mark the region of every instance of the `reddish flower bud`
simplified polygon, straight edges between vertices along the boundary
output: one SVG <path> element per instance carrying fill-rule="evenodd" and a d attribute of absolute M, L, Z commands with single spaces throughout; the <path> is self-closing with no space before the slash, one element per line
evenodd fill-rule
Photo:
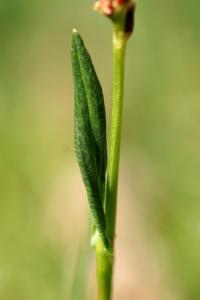
<path fill-rule="evenodd" d="M 129 36 L 132 33 L 134 25 L 134 16 L 135 4 L 136 3 L 131 0 L 98 0 L 95 4 L 95 9 L 99 11 L 109 18 L 111 18 L 112 21 L 117 24 L 118 22 L 118 31 L 120 27 L 121 28 L 120 30 Z"/>
<path fill-rule="evenodd" d="M 95 3 L 95 9 L 101 11 L 104 15 L 109 16 L 113 15 L 118 9 L 120 7 L 122 7 L 130 2 L 131 4 L 131 0 L 100 0 Z"/>
<path fill-rule="evenodd" d="M 99 1 L 95 3 L 95 9 L 100 11 L 107 16 L 113 15 L 112 14 L 114 11 L 113 5 L 113 1 L 111 0 L 99 0 Z"/>

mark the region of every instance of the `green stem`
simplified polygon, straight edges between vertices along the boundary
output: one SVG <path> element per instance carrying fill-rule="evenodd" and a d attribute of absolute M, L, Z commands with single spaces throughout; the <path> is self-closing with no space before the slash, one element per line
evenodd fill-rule
<path fill-rule="evenodd" d="M 98 291 L 98 300 L 110 300 L 111 298 L 112 283 L 113 263 L 114 243 L 116 219 L 117 193 L 119 166 L 120 153 L 121 135 L 122 120 L 123 100 L 124 72 L 124 67 L 126 44 L 127 39 L 125 35 L 114 26 L 113 35 L 113 55 L 114 59 L 113 64 L 113 89 L 112 112 L 110 139 L 110 144 L 107 174 L 106 195 L 105 207 L 106 223 L 107 236 L 111 242 L 111 249 L 107 250 L 103 247 L 101 242 L 97 243 L 96 250 L 97 271 Z"/>
<path fill-rule="evenodd" d="M 113 64 L 113 89 L 112 112 L 111 124 L 110 139 L 110 144 L 108 164 L 107 175 L 106 197 L 105 212 L 106 216 L 107 234 L 112 243 L 114 243 L 115 234 L 116 214 L 117 194 L 118 180 L 119 166 L 120 152 L 121 136 L 122 118 L 123 104 L 124 70 L 126 43 L 127 40 L 125 35 L 121 32 L 115 31 L 114 29 L 113 38 L 113 55 L 114 59 Z"/>
<path fill-rule="evenodd" d="M 113 255 L 112 251 L 108 251 L 104 246 L 102 242 L 102 241 L 99 240 L 96 246 L 96 261 L 97 275 L 98 295 L 97 299 L 100 300 L 110 300 L 111 298 L 112 281 L 113 261 Z"/>

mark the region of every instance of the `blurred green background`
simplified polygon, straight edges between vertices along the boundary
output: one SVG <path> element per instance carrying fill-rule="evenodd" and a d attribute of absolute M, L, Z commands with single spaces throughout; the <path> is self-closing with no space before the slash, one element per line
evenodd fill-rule
<path fill-rule="evenodd" d="M 75 27 L 82 35 L 91 54 L 104 90 L 106 102 L 108 124 L 110 119 L 112 67 L 111 26 L 107 20 L 92 11 L 92 1 L 86 0 L 63 1 L 29 0 L 1 0 L 0 5 L 0 300 L 62 300 L 95 299 L 94 258 L 88 244 L 88 211 L 86 197 L 73 149 L 73 92 L 70 59 L 71 30 Z M 114 300 L 200 300 L 200 116 L 200 58 L 200 0 L 160 0 L 144 1 L 138 0 L 134 38 L 130 40 L 127 51 L 124 114 L 119 193 L 118 219 L 114 287 Z"/>

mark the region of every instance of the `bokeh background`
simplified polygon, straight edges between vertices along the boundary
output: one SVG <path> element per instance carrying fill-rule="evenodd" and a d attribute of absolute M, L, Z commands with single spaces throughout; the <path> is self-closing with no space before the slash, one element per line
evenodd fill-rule
<path fill-rule="evenodd" d="M 95 267 L 93 254 L 89 247 L 88 210 L 86 196 L 74 154 L 73 141 L 73 91 L 70 58 L 71 31 L 74 27 L 81 33 L 91 54 L 104 90 L 108 124 L 110 119 L 112 67 L 111 26 L 107 20 L 92 11 L 92 0 L 49 0 L 1 0 L 0 5 L 0 300 L 95 300 Z M 119 192 L 116 255 L 116 265 L 114 281 L 114 300 L 200 300 L 200 109 L 200 14 L 200 0 L 156 0 L 146 1 L 138 0 L 137 7 L 135 33 L 128 46 L 126 65 L 125 96 Z"/>

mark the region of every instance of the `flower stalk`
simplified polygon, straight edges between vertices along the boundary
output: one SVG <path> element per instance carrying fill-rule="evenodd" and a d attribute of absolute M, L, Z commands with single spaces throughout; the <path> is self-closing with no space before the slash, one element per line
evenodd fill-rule
<path fill-rule="evenodd" d="M 114 245 L 116 221 L 117 199 L 118 178 L 119 172 L 120 151 L 122 122 L 123 104 L 124 78 L 124 71 L 126 48 L 128 39 L 132 33 L 134 24 L 134 14 L 135 4 L 131 1 L 120 0 L 112 1 L 102 1 L 95 5 L 101 12 L 112 20 L 113 24 L 113 86 L 112 109 L 111 126 L 110 130 L 109 147 L 108 163 L 106 181 L 105 217 L 106 221 L 106 233 L 111 245 L 109 250 L 102 247 L 102 243 L 97 243 L 96 248 L 97 277 L 98 287 L 98 300 L 110 300 L 112 292 L 112 283 L 114 260 Z"/>

